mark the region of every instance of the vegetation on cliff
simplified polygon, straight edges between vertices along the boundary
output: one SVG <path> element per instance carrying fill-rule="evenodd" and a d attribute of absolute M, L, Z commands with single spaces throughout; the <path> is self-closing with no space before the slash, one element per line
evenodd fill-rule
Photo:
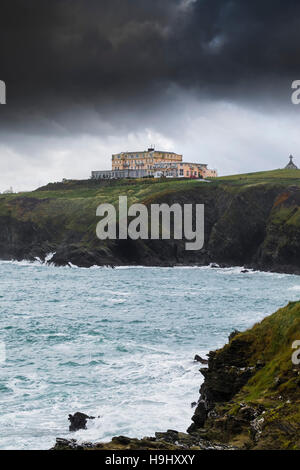
<path fill-rule="evenodd" d="M 49 252 L 56 252 L 52 261 L 58 265 L 72 263 L 80 266 L 128 264 L 162 265 L 191 264 L 205 265 L 214 262 L 226 265 L 245 265 L 261 269 L 289 272 L 300 272 L 300 170 L 279 170 L 272 172 L 267 172 L 219 178 L 209 183 L 201 181 L 176 179 L 156 180 L 152 179 L 108 181 L 69 181 L 62 183 L 52 183 L 33 192 L 10 195 L 0 195 L 0 259 L 33 259 L 37 257 L 44 259 Z M 96 209 L 101 202 L 117 205 L 119 195 L 128 196 L 128 204 L 137 203 L 188 203 L 205 205 L 205 246 L 198 252 L 186 252 L 183 240 L 134 241 L 99 241 L 96 236 Z"/>
<path fill-rule="evenodd" d="M 245 449 L 300 449 L 300 366 L 293 363 L 292 354 L 296 352 L 292 348 L 294 342 L 300 339 L 300 302 L 294 302 L 281 309 L 246 332 L 236 334 L 222 349 L 210 353 L 208 368 L 201 370 L 205 379 L 200 391 L 201 395 L 193 420 L 194 422 L 189 430 L 192 435 Z"/>

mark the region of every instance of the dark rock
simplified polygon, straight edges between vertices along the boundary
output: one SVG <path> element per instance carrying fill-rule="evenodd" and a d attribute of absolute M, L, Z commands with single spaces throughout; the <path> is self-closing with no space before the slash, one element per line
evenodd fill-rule
<path fill-rule="evenodd" d="M 175 443 L 178 439 L 178 431 L 173 430 L 169 430 L 166 432 L 157 432 L 156 431 L 155 436 L 157 440 L 162 440 L 166 442 Z"/>
<path fill-rule="evenodd" d="M 261 416 L 256 417 L 250 424 L 251 428 L 250 429 L 250 434 L 253 440 L 256 441 L 258 440 L 263 430 L 264 424 L 265 424 L 265 420 L 263 416 L 259 415 Z"/>
<path fill-rule="evenodd" d="M 207 403 L 212 404 L 220 402 L 227 402 L 246 384 L 253 374 L 253 368 L 240 368 L 233 366 L 226 366 L 222 369 L 201 369 L 200 371 L 206 380 L 201 387 L 201 396 Z"/>
<path fill-rule="evenodd" d="M 193 423 L 187 428 L 186 432 L 191 435 L 194 433 L 198 433 L 199 429 L 197 425 L 194 423 Z"/>
<path fill-rule="evenodd" d="M 204 381 L 200 389 L 200 400 L 192 418 L 193 423 L 187 430 L 188 433 L 194 433 L 199 429 L 203 428 L 208 417 L 214 409 L 216 404 L 230 401 L 241 389 L 256 372 L 256 368 L 248 365 L 249 352 L 251 349 L 251 342 L 236 336 L 239 333 L 235 331 L 231 336 L 230 343 L 220 351 L 209 352 L 208 368 L 202 368 L 200 371 L 204 377 Z M 238 417 L 237 421 L 227 422 L 227 426 L 238 429 L 240 422 Z"/>
<path fill-rule="evenodd" d="M 56 443 L 52 450 L 82 450 L 83 448 L 82 446 L 78 444 L 76 440 L 72 439 L 56 438 Z"/>
<path fill-rule="evenodd" d="M 243 420 L 233 416 L 228 416 L 226 415 L 220 418 L 219 418 L 214 421 L 214 426 L 219 429 L 223 432 L 229 433 L 232 435 L 236 435 L 241 433 L 243 429 L 244 424 Z"/>
<path fill-rule="evenodd" d="M 238 415 L 242 420 L 248 423 L 254 420 L 260 413 L 260 411 L 250 406 L 245 405 L 239 410 Z"/>
<path fill-rule="evenodd" d="M 263 368 L 264 366 L 265 368 L 265 362 L 264 362 L 260 360 L 258 360 L 255 367 L 256 367 L 257 370 L 259 370 Z"/>
<path fill-rule="evenodd" d="M 192 418 L 192 420 L 197 428 L 201 428 L 204 426 L 207 416 L 209 409 L 208 411 L 207 405 L 204 400 L 200 400 L 198 404 L 194 414 Z M 195 426 L 192 426 L 192 430 L 194 427 Z"/>
<path fill-rule="evenodd" d="M 128 445 L 130 443 L 131 439 L 125 436 L 117 436 L 112 438 L 112 442 L 117 443 L 123 445 Z"/>
<path fill-rule="evenodd" d="M 241 332 L 239 331 L 235 329 L 235 330 L 231 332 L 228 338 L 229 340 L 229 342 L 236 336 Z"/>
<path fill-rule="evenodd" d="M 204 359 L 200 356 L 199 355 L 195 355 L 194 360 L 194 361 L 199 362 L 204 365 L 208 364 L 208 360 Z"/>
<path fill-rule="evenodd" d="M 224 347 L 221 354 L 218 353 L 218 351 L 210 352 L 208 356 L 209 358 L 209 368 L 214 369 L 221 369 L 227 366 L 233 366 L 239 368 L 243 368 L 248 367 L 249 356 L 251 353 L 252 341 L 244 338 L 236 337 L 235 336 L 226 347 Z"/>
<path fill-rule="evenodd" d="M 214 450 L 223 451 L 229 451 L 238 450 L 238 448 L 233 446 L 227 445 L 222 443 L 218 443 L 212 442 L 206 440 L 200 439 L 198 443 L 199 450 L 205 450 L 210 451 Z"/>
<path fill-rule="evenodd" d="M 249 270 L 245 269 L 244 269 L 240 272 L 244 274 L 245 273 L 249 273 Z"/>
<path fill-rule="evenodd" d="M 69 418 L 68 419 L 70 422 L 69 431 L 73 432 L 77 431 L 81 429 L 86 429 L 87 420 L 91 419 L 95 419 L 95 417 L 89 416 L 83 413 L 77 412 L 73 415 L 69 414 Z"/>
<path fill-rule="evenodd" d="M 191 408 L 193 408 L 197 406 L 197 402 L 192 402 L 191 404 Z"/>

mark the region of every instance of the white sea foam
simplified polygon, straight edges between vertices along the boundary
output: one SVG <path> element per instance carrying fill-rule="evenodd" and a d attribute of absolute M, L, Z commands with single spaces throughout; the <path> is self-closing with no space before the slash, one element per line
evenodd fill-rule
<path fill-rule="evenodd" d="M 79 267 L 77 265 L 73 264 L 70 262 L 68 264 L 70 268 L 78 269 Z"/>
<path fill-rule="evenodd" d="M 235 274 L 262 274 L 268 276 L 276 277 L 287 276 L 287 274 L 275 273 L 277 272 L 262 271 L 246 268 L 242 266 L 226 267 L 215 267 L 214 263 L 204 266 L 175 265 L 173 266 L 149 266 L 137 265 L 115 266 L 107 266 L 109 265 L 102 266 L 94 265 L 90 267 L 81 267 L 69 262 L 66 265 L 58 266 L 50 262 L 53 258 L 56 252 L 48 254 L 43 262 L 39 257 L 35 257 L 35 261 L 25 260 L 0 260 L 0 264 L 9 264 L 27 267 L 41 267 L 41 266 L 57 268 L 58 269 L 67 268 L 71 268 L 85 270 L 138 270 L 164 271 L 183 270 L 212 270 L 217 273 L 228 275 Z M 298 276 L 295 274 L 288 274 L 288 276 Z M 247 273 L 242 272 L 247 269 Z"/>
<path fill-rule="evenodd" d="M 50 252 L 50 253 L 46 255 L 45 259 L 45 263 L 49 263 L 53 258 L 55 256 L 56 252 Z"/>

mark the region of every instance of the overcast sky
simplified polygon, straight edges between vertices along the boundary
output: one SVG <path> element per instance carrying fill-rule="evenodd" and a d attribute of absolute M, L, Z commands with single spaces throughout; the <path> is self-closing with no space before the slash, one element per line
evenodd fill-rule
<path fill-rule="evenodd" d="M 300 0 L 2 0 L 0 8 L 0 79 L 7 83 L 7 105 L 0 105 L 0 192 L 11 186 L 17 191 L 34 189 L 51 181 L 59 181 L 63 178 L 88 178 L 92 170 L 111 169 L 111 153 L 129 150 L 145 150 L 151 143 L 158 149 L 182 153 L 185 160 L 205 163 L 218 170 L 220 175 L 277 168 L 286 165 L 290 153 L 294 154 L 296 163 L 300 163 L 300 107 L 291 103 L 291 82 L 300 78 Z"/>

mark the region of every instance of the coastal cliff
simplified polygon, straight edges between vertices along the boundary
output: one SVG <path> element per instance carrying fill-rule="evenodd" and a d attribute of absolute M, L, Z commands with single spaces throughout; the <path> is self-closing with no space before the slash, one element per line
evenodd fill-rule
<path fill-rule="evenodd" d="M 300 170 L 282 170 L 277 172 L 270 172 L 217 179 L 210 183 L 191 180 L 160 180 L 78 181 L 50 184 L 33 192 L 10 195 L 0 195 L 0 260 L 23 259 L 44 261 L 49 253 L 55 253 L 50 261 L 57 265 L 73 264 L 84 267 L 96 265 L 137 265 L 170 266 L 181 264 L 190 265 L 205 265 L 217 263 L 223 266 L 243 265 L 257 269 L 300 274 Z M 185 240 L 112 240 L 100 241 L 96 236 L 96 225 L 99 220 L 96 216 L 96 209 L 100 203 L 110 203 L 117 206 L 119 195 L 127 196 L 129 204 L 142 203 L 148 206 L 153 203 L 205 204 L 205 247 L 199 251 L 185 251 Z"/>
<path fill-rule="evenodd" d="M 292 302 L 246 332 L 233 334 L 227 346 L 209 354 L 208 367 L 200 370 L 205 379 L 200 389 L 200 399 L 193 417 L 193 423 L 188 430 L 191 435 L 200 435 L 204 439 L 214 440 L 244 449 L 300 449 L 300 364 L 300 349 L 292 348 L 294 342 L 300 340 L 300 302 Z"/>
<path fill-rule="evenodd" d="M 205 378 L 200 390 L 200 397 L 190 426 L 186 433 L 170 430 L 166 432 L 157 432 L 154 437 L 146 437 L 140 440 L 122 436 L 116 437 L 109 443 L 84 444 L 58 438 L 54 450 L 69 449 L 119 450 L 136 449 L 165 449 L 172 450 L 181 449 L 204 450 L 300 450 L 300 364 L 300 347 L 292 349 L 294 341 L 300 340 L 300 302 L 292 302 L 243 333 L 235 332 L 231 335 L 228 343 L 221 349 L 209 353 L 208 367 L 199 370 Z"/>

